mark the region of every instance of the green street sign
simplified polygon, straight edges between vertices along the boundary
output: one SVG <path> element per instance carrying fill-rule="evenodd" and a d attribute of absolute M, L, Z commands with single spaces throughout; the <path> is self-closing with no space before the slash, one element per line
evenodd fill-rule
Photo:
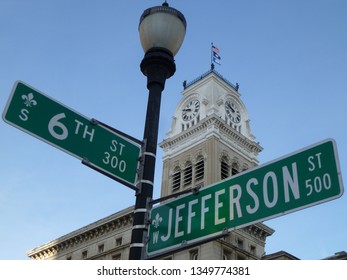
<path fill-rule="evenodd" d="M 152 209 L 147 253 L 151 257 L 216 237 L 235 229 L 293 212 L 340 197 L 343 193 L 343 187 L 337 154 L 335 140 L 329 139 L 266 164 L 244 172 L 207 187 L 200 189 L 199 194 L 189 194 Z"/>
<path fill-rule="evenodd" d="M 106 125 L 94 120 L 89 119 L 24 83 L 18 80 L 14 86 L 3 114 L 4 121 L 25 132 L 81 160 L 85 164 L 94 169 L 120 182 L 133 189 L 137 189 L 136 185 L 138 177 L 139 159 L 141 152 L 142 143 L 135 139 Z"/>

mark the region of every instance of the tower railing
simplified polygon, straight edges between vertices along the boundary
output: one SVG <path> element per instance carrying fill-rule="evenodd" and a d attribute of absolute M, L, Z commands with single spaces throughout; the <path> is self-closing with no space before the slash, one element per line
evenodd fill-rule
<path fill-rule="evenodd" d="M 203 79 L 210 74 L 213 73 L 220 78 L 226 83 L 237 91 L 238 91 L 239 87 L 239 85 L 237 84 L 235 85 L 227 79 L 225 78 L 218 72 L 213 68 L 211 68 L 211 69 L 188 83 L 185 80 L 183 84 L 184 89 L 186 89 L 188 88 L 199 81 Z"/>

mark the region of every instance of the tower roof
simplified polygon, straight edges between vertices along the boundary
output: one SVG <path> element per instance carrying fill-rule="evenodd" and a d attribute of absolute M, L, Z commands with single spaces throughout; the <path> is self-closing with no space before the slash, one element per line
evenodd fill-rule
<path fill-rule="evenodd" d="M 185 81 L 183 82 L 184 90 L 186 90 L 186 89 L 200 81 L 212 73 L 214 74 L 221 79 L 227 84 L 233 88 L 234 90 L 238 91 L 239 87 L 238 83 L 235 85 L 227 79 L 224 77 L 212 67 L 211 68 L 211 69 L 193 80 L 187 83 L 187 81 Z"/>

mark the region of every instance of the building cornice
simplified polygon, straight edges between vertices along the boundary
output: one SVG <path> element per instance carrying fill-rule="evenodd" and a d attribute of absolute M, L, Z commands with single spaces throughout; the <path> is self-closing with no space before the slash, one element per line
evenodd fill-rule
<path fill-rule="evenodd" d="M 221 118 L 214 114 L 212 114 L 194 126 L 172 137 L 167 138 L 160 143 L 159 145 L 164 151 L 166 155 L 171 150 L 175 150 L 175 155 L 181 149 L 183 150 L 189 147 L 193 141 L 195 144 L 200 140 L 204 140 L 210 136 L 214 135 L 224 141 L 235 146 L 235 148 L 245 150 L 248 154 L 248 156 L 253 155 L 256 157 L 263 149 L 259 144 L 243 135 L 236 130 L 226 124 Z"/>
<path fill-rule="evenodd" d="M 267 237 L 272 235 L 275 231 L 275 230 L 269 227 L 262 223 L 257 223 L 245 227 L 240 229 L 245 232 L 246 232 L 251 235 L 265 242 L 265 241 Z"/>
<path fill-rule="evenodd" d="M 120 229 L 132 225 L 133 219 L 133 207 L 130 207 L 93 223 L 59 238 L 43 245 L 33 249 L 27 252 L 27 256 L 32 259 L 37 260 L 50 258 L 59 253 L 70 250 L 70 249 L 74 249 L 86 243 L 92 242 L 94 239 L 99 238 L 104 235 L 106 236 L 115 232 L 119 233 Z"/>

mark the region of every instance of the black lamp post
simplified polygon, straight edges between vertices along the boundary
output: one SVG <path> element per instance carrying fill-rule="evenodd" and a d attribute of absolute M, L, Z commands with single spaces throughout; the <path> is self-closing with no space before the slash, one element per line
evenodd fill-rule
<path fill-rule="evenodd" d="M 153 196 L 153 191 L 156 155 L 161 98 L 161 94 L 164 89 L 166 79 L 170 78 L 175 72 L 176 68 L 174 61 L 174 57 L 182 45 L 186 30 L 186 21 L 182 13 L 171 7 L 165 2 L 162 6 L 158 6 L 150 8 L 144 11 L 140 19 L 139 30 L 141 43 L 145 53 L 145 55 L 140 65 L 142 73 L 147 77 L 147 86 L 149 93 L 144 134 L 144 141 L 145 145 L 144 154 L 144 162 L 142 176 L 139 190 L 136 195 L 136 199 L 129 257 L 130 260 L 137 260 L 145 258 L 145 251 L 146 241 L 149 224 L 149 212 L 151 207 L 149 203 Z"/>

